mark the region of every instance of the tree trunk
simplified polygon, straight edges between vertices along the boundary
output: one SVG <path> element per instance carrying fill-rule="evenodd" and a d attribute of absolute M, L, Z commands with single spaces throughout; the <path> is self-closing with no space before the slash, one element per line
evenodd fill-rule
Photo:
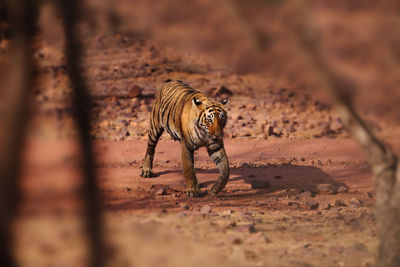
<path fill-rule="evenodd" d="M 14 217 L 19 203 L 18 180 L 20 174 L 21 156 L 27 119 L 27 112 L 29 92 L 32 84 L 32 66 L 31 43 L 33 34 L 35 30 L 36 15 L 37 9 L 35 0 L 9 0 L 6 6 L 1 6 L 7 9 L 13 33 L 12 39 L 10 45 L 10 54 L 8 66 L 3 66 L 4 71 L 1 78 L 1 96 L 3 103 L 3 107 L 0 125 L 0 196 L 0 266 L 16 266 L 13 256 L 12 248 L 13 246 L 11 229 Z"/>
<path fill-rule="evenodd" d="M 89 237 L 90 260 L 90 265 L 96 267 L 104 266 L 104 254 L 102 228 L 102 224 L 101 207 L 95 172 L 95 168 L 90 131 L 89 110 L 90 102 L 89 95 L 82 66 L 82 46 L 79 37 L 78 23 L 81 13 L 79 0 L 71 0 L 69 1 L 59 0 L 58 5 L 63 16 L 64 22 L 64 31 L 66 39 L 66 45 L 67 69 L 73 90 L 73 102 L 74 118 L 79 128 L 81 146 L 83 157 L 83 170 L 85 175 L 84 190 L 84 196 L 86 204 L 86 225 Z"/>

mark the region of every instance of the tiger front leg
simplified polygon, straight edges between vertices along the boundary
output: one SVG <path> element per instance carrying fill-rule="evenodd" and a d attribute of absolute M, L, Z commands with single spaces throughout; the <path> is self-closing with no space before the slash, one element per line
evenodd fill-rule
<path fill-rule="evenodd" d="M 222 142 L 220 143 L 213 143 L 207 146 L 207 150 L 210 157 L 214 162 L 217 166 L 220 172 L 220 176 L 219 176 L 217 181 L 213 186 L 211 190 L 211 195 L 215 195 L 221 191 L 225 186 L 229 178 L 230 172 L 228 159 Z"/>
<path fill-rule="evenodd" d="M 190 150 L 182 141 L 181 147 L 182 145 L 182 155 L 183 171 L 185 179 L 186 185 L 186 192 L 187 196 L 191 197 L 195 196 L 196 197 L 201 196 L 201 192 L 195 175 L 194 166 L 194 152 L 191 148 Z"/>
<path fill-rule="evenodd" d="M 148 145 L 145 157 L 144 162 L 140 176 L 144 178 L 149 178 L 154 177 L 153 171 L 152 171 L 154 155 L 155 151 L 155 146 L 149 145 Z"/>

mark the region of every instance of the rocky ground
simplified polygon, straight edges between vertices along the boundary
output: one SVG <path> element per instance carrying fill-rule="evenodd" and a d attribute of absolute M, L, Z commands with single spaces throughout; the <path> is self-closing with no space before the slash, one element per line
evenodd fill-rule
<path fill-rule="evenodd" d="M 219 266 L 328 266 L 373 266 L 378 242 L 375 231 L 376 220 L 373 209 L 374 191 L 369 169 L 358 146 L 351 140 L 326 138 L 303 140 L 278 139 L 272 140 L 241 140 L 227 139 L 226 145 L 231 167 L 231 178 L 225 189 L 216 197 L 207 194 L 218 175 L 218 171 L 208 158 L 205 150 L 199 150 L 195 157 L 196 172 L 203 191 L 203 198 L 188 198 L 184 193 L 184 185 L 178 143 L 171 141 L 160 141 L 155 160 L 155 178 L 147 179 L 139 177 L 142 158 L 145 151 L 145 140 L 95 141 L 95 147 L 102 200 L 106 214 L 107 258 L 111 266 L 180 266 L 184 264 Z M 26 165 L 21 186 L 24 193 L 24 199 L 15 229 L 17 254 L 22 266 L 82 266 L 86 263 L 82 217 L 75 211 L 85 208 L 80 201 L 79 151 L 74 141 L 54 141 L 33 139 L 27 146 L 25 159 Z"/>
<path fill-rule="evenodd" d="M 90 32 L 84 36 L 84 66 L 92 100 L 90 105 L 92 130 L 91 135 L 94 141 L 102 203 L 105 211 L 106 257 L 112 266 L 373 266 L 378 242 L 375 231 L 374 189 L 370 171 L 361 150 L 347 135 L 340 120 L 329 102 L 319 97 L 320 93 L 301 86 L 297 79 L 291 82 L 263 73 L 243 73 L 215 64 L 207 57 L 194 53 L 184 53 L 132 32 L 103 34 Z M 14 230 L 16 255 L 22 266 L 83 266 L 87 263 L 84 230 L 81 220 L 85 210 L 81 199 L 80 153 L 76 140 L 77 130 L 72 120 L 71 91 L 66 73 L 65 59 L 59 46 L 49 43 L 40 34 L 33 49 L 39 77 L 31 94 L 29 129 L 23 162 L 23 178 L 21 182 L 23 200 Z M 228 122 L 225 131 L 225 142 L 231 169 L 231 177 L 225 189 L 216 197 L 207 194 L 219 173 L 203 149 L 196 152 L 195 165 L 203 196 L 199 198 L 187 198 L 184 193 L 179 144 L 173 141 L 165 134 L 159 144 L 155 160 L 156 179 L 145 179 L 138 177 L 146 147 L 146 138 L 149 116 L 155 93 L 161 82 L 169 78 L 186 81 L 193 87 L 216 99 L 229 97 Z M 378 114 L 361 106 L 368 125 L 398 152 L 400 144 L 397 139 L 400 129 L 394 120 L 383 120 L 384 107 Z M 378 92 L 369 98 L 396 99 L 388 94 L 383 96 Z M 0 60 L 7 54 L 1 46 Z"/>
<path fill-rule="evenodd" d="M 159 88 L 161 83 L 168 78 L 186 80 L 192 87 L 215 99 L 230 97 L 229 116 L 229 123 L 226 128 L 225 133 L 227 138 L 248 138 L 266 139 L 272 136 L 285 138 L 290 137 L 312 138 L 313 137 L 345 135 L 342 124 L 329 105 L 314 99 L 308 94 L 294 91 L 271 82 L 267 78 L 251 75 L 239 75 L 223 71 L 208 70 L 201 66 L 190 66 L 181 59 L 165 57 L 166 51 L 160 51 L 148 42 L 132 39 L 128 36 L 118 35 L 113 37 L 95 39 L 87 44 L 89 48 L 96 49 L 96 54 L 86 53 L 89 82 L 93 97 L 92 107 L 93 115 L 93 138 L 104 140 L 126 140 L 145 137 L 148 129 L 149 114 L 154 100 L 155 91 Z M 36 118 L 57 124 L 57 131 L 52 131 L 53 134 L 72 136 L 73 132 L 71 113 L 68 98 L 70 92 L 66 83 L 65 68 L 61 59 L 58 65 L 56 53 L 45 54 L 42 50 L 38 50 L 38 57 L 42 57 L 40 86 L 35 90 L 33 113 L 43 115 Z M 36 132 L 40 132 L 41 128 L 44 124 L 39 122 L 34 127 Z M 44 133 L 49 134 L 49 130 L 43 129 Z M 113 60 L 109 63 L 111 55 Z"/>

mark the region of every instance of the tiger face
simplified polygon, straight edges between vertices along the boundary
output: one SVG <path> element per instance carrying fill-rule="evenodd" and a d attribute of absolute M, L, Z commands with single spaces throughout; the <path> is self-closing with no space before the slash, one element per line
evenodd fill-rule
<path fill-rule="evenodd" d="M 197 121 L 197 126 L 202 132 L 207 134 L 212 140 L 221 139 L 223 136 L 223 130 L 227 122 L 227 113 L 224 108 L 229 101 L 228 99 L 221 100 L 221 103 L 217 102 L 207 99 L 207 101 L 200 101 L 196 96 L 193 100 L 193 106 L 200 111 Z"/>

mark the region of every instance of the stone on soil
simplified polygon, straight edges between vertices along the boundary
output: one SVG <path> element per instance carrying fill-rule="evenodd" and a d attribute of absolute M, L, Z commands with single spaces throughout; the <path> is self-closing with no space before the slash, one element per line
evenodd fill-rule
<path fill-rule="evenodd" d="M 306 209 L 309 210 L 313 210 L 318 209 L 319 205 L 319 202 L 312 200 L 308 201 L 306 201 L 305 206 Z"/>
<path fill-rule="evenodd" d="M 334 185 L 330 184 L 318 184 L 316 188 L 317 193 L 320 194 L 324 195 L 325 194 L 333 194 L 337 193 L 337 190 Z"/>
<path fill-rule="evenodd" d="M 203 214 L 207 214 L 211 212 L 212 208 L 208 205 L 205 205 L 201 208 L 200 213 Z"/>
<path fill-rule="evenodd" d="M 337 188 L 337 192 L 339 193 L 343 193 L 348 192 L 349 188 L 345 186 L 340 186 Z"/>

